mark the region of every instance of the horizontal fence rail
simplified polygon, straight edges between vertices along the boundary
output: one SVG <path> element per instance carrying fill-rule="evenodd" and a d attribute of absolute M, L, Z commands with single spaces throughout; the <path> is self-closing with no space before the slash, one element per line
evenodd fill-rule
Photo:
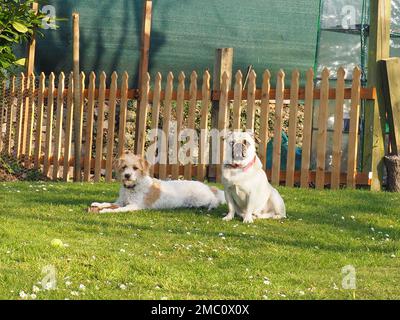
<path fill-rule="evenodd" d="M 148 155 L 152 147 L 155 151 L 148 160 L 153 163 L 157 162 L 151 169 L 151 174 L 162 179 L 177 178 L 207 180 L 209 165 L 216 165 L 216 180 L 221 181 L 221 164 L 224 159 L 224 141 L 219 137 L 217 143 L 208 137 L 212 130 L 249 130 L 254 132 L 259 156 L 270 180 L 275 185 L 282 184 L 307 188 L 311 186 L 321 189 L 327 186 L 336 189 L 344 185 L 352 189 L 357 185 L 368 185 L 369 181 L 367 174 L 357 172 L 359 149 L 359 117 L 361 100 L 376 100 L 375 88 L 361 88 L 361 72 L 359 68 L 354 69 L 351 87 L 345 87 L 345 69 L 339 68 L 337 72 L 337 81 L 334 87 L 330 85 L 328 68 L 323 70 L 320 83 L 315 86 L 313 69 L 305 73 L 305 87 L 300 87 L 301 75 L 296 69 L 288 76 L 282 69 L 274 76 L 267 69 L 261 76 L 251 71 L 245 88 L 245 78 L 239 70 L 232 79 L 226 74 L 222 75 L 221 91 L 210 91 L 211 76 L 207 71 L 200 76 L 195 72 L 190 75 L 169 73 L 165 79 L 158 73 L 152 80 L 147 73 L 141 90 L 128 88 L 129 76 L 126 72 L 119 76 L 115 71 L 110 77 L 110 88 L 106 87 L 108 77 L 104 72 L 99 75 L 81 73 L 80 80 L 82 118 L 79 122 L 83 125 L 81 159 L 80 166 L 84 181 L 112 181 L 115 177 L 113 170 L 113 161 L 132 145 L 132 140 L 138 144 L 137 154 Z M 3 81 L 0 94 L 0 152 L 17 157 L 28 167 L 36 168 L 52 179 L 68 181 L 72 175 L 75 157 L 73 129 L 74 109 L 74 79 L 72 74 L 55 76 L 52 72 L 47 78 L 43 73 L 38 77 L 21 74 Z M 218 128 L 211 128 L 211 101 L 219 101 Z M 180 162 L 178 149 L 185 146 L 185 141 L 196 141 L 196 146 L 184 150 L 184 156 L 190 160 L 186 163 Z M 133 136 L 134 130 L 129 125 L 136 116 L 139 120 L 138 137 Z M 290 78 L 290 88 L 285 88 L 286 78 Z M 261 87 L 257 88 L 257 76 L 261 77 Z M 216 149 L 212 147 L 213 142 L 221 147 Z M 271 87 L 272 79 L 277 84 Z M 182 135 L 186 130 L 190 136 Z M 219 160 L 211 164 L 210 159 Z M 284 144 L 285 135 L 289 141 Z"/>

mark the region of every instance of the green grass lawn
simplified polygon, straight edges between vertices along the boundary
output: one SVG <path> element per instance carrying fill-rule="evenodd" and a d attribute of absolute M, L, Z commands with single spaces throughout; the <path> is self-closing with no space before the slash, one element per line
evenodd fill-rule
<path fill-rule="evenodd" d="M 280 191 L 285 199 L 289 218 L 283 222 L 258 220 L 252 225 L 245 225 L 238 219 L 225 223 L 221 219 L 227 207 L 210 212 L 202 210 L 150 211 L 119 214 L 96 215 L 86 213 L 86 209 L 92 201 L 112 201 L 116 198 L 119 186 L 115 184 L 86 184 L 36 183 L 0 183 L 0 299 L 20 299 L 20 292 L 33 293 L 33 286 L 37 286 L 36 299 L 272 299 L 400 299 L 400 240 L 399 207 L 400 195 L 362 191 L 319 191 L 281 188 Z M 57 289 L 45 291 L 40 284 L 43 277 L 42 269 L 50 265 L 56 268 Z M 352 264 L 356 271 L 356 290 L 342 289 L 342 267 Z M 53 239 L 60 239 L 66 247 L 56 247 L 51 244 Z"/>

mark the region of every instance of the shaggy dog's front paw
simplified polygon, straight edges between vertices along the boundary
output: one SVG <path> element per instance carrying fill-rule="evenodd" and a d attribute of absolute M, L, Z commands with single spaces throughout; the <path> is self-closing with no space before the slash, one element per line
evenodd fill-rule
<path fill-rule="evenodd" d="M 254 220 L 252 216 L 245 216 L 243 220 L 243 223 L 250 224 L 254 222 Z"/>
<path fill-rule="evenodd" d="M 234 215 L 228 213 L 222 220 L 225 221 L 229 221 L 233 220 L 234 216 Z"/>
<path fill-rule="evenodd" d="M 99 207 L 97 208 L 101 207 L 101 203 L 95 202 L 93 203 L 92 203 L 90 207 Z"/>
<path fill-rule="evenodd" d="M 88 213 L 99 213 L 100 209 L 98 206 L 93 206 L 93 203 L 92 206 L 90 206 L 87 210 Z"/>
<path fill-rule="evenodd" d="M 105 209 L 103 209 L 99 210 L 100 215 L 101 214 L 106 213 L 110 213 L 115 212 L 115 209 L 107 208 Z"/>

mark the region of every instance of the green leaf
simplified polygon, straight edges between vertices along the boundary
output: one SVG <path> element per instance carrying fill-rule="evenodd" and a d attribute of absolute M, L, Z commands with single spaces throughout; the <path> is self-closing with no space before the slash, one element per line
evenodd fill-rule
<path fill-rule="evenodd" d="M 0 34 L 0 38 L 2 38 L 10 42 L 16 42 L 15 39 L 13 39 L 4 35 L 5 34 Z"/>
<path fill-rule="evenodd" d="M 17 31 L 21 33 L 25 33 L 29 31 L 29 30 L 26 26 L 19 22 L 16 21 L 12 23 L 12 25 Z"/>
<path fill-rule="evenodd" d="M 26 59 L 24 58 L 22 58 L 16 61 L 15 62 L 16 65 L 24 66 L 26 61 Z"/>

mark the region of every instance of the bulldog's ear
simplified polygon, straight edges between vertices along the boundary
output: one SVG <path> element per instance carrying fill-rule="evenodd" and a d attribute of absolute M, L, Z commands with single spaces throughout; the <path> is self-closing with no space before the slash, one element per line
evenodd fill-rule
<path fill-rule="evenodd" d="M 253 130 L 247 130 L 246 133 L 248 133 L 253 140 L 255 138 L 255 134 Z"/>
<path fill-rule="evenodd" d="M 226 129 L 222 131 L 220 135 L 223 140 L 227 140 L 233 135 L 233 131 L 229 129 Z"/>

